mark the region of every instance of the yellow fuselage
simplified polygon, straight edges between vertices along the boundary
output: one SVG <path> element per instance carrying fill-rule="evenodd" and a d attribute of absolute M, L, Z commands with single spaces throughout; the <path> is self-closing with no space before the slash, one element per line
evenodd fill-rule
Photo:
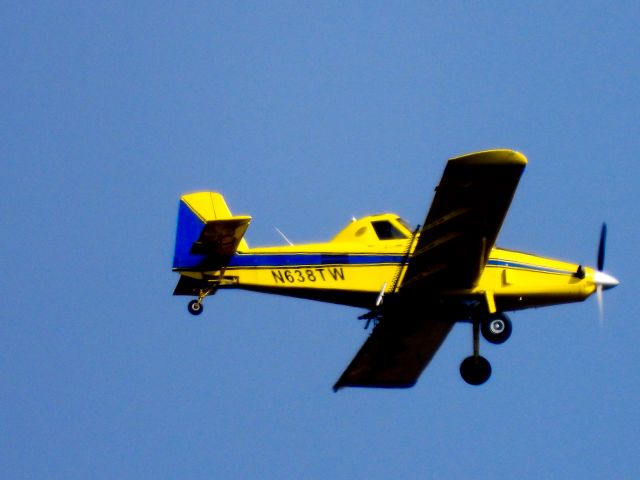
<path fill-rule="evenodd" d="M 290 246 L 248 248 L 235 254 L 224 271 L 208 272 L 181 272 L 195 278 L 215 278 L 219 288 L 238 288 L 368 308 L 372 308 L 378 296 L 383 290 L 385 294 L 393 293 L 401 283 L 408 259 L 416 243 L 407 227 L 395 214 L 385 214 L 362 218 L 350 224 L 330 242 Z M 579 265 L 510 250 L 494 248 L 479 280 L 474 288 L 466 290 L 424 292 L 426 296 L 454 298 L 486 298 L 491 311 L 507 311 L 584 300 L 595 291 L 594 270 L 584 267 L 579 275 Z M 390 223 L 406 237 L 380 240 L 370 225 L 377 220 L 383 220 Z"/>

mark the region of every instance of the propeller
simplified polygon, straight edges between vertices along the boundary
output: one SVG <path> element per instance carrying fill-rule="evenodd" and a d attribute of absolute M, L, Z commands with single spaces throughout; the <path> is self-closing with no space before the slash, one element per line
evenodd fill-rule
<path fill-rule="evenodd" d="M 597 263 L 597 270 L 594 274 L 594 282 L 596 285 L 596 292 L 599 312 L 600 322 L 602 326 L 604 323 L 604 315 L 603 290 L 615 287 L 619 284 L 619 281 L 614 277 L 604 272 L 605 251 L 606 247 L 607 226 L 605 222 L 602 225 L 598 250 Z"/>
<path fill-rule="evenodd" d="M 596 292 L 599 315 L 600 325 L 604 327 L 604 310 L 603 289 L 602 285 L 598 284 Z"/>
<path fill-rule="evenodd" d="M 597 267 L 598 271 L 603 271 L 604 269 L 605 252 L 606 244 L 607 226 L 605 222 L 602 225 L 599 244 L 597 262 Z"/>

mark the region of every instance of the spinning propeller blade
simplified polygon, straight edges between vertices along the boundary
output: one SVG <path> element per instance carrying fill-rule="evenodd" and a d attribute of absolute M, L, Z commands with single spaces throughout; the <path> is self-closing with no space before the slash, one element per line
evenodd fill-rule
<path fill-rule="evenodd" d="M 605 250 L 606 244 L 607 226 L 605 222 L 602 225 L 599 245 L 598 252 L 597 263 L 597 267 L 598 271 L 604 271 Z"/>
<path fill-rule="evenodd" d="M 603 289 L 601 285 L 598 285 L 596 295 L 597 295 L 597 299 L 599 314 L 599 319 L 601 327 L 605 326 L 604 325 L 604 312 L 603 293 Z"/>
<path fill-rule="evenodd" d="M 597 270 L 594 275 L 594 281 L 596 285 L 596 293 L 599 312 L 600 324 L 604 325 L 604 315 L 603 290 L 615 287 L 619 284 L 618 280 L 612 276 L 604 272 L 604 266 L 606 243 L 607 227 L 606 223 L 603 223 L 601 230 L 600 240 L 598 249 L 597 264 Z"/>

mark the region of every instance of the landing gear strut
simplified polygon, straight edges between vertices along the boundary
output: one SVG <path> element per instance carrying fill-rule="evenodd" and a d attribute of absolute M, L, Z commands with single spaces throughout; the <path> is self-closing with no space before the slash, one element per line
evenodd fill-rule
<path fill-rule="evenodd" d="M 203 302 L 204 298 L 209 295 L 216 292 L 214 288 L 210 288 L 206 290 L 200 290 L 199 292 L 198 299 L 190 301 L 188 305 L 188 311 L 193 315 L 200 315 L 204 309 Z"/>
<path fill-rule="evenodd" d="M 480 385 L 486 382 L 491 377 L 491 365 L 484 357 L 480 356 L 479 351 L 480 321 L 478 320 L 473 320 L 473 340 L 474 354 L 463 361 L 460 366 L 460 373 L 464 381 L 472 385 Z"/>

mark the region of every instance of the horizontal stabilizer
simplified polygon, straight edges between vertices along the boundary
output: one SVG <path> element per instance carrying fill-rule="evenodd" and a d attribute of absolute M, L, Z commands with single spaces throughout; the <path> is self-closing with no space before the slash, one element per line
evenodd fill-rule
<path fill-rule="evenodd" d="M 189 277 L 184 275 L 180 275 L 180 278 L 174 290 L 173 295 L 198 296 L 201 290 L 206 290 L 210 287 L 209 283 L 205 280 L 201 280 Z"/>
<path fill-rule="evenodd" d="M 224 220 L 215 220 L 207 222 L 198 240 L 192 244 L 191 254 L 205 255 L 213 252 L 217 255 L 222 256 L 230 256 L 234 254 L 250 223 L 251 217 L 234 217 Z"/>

